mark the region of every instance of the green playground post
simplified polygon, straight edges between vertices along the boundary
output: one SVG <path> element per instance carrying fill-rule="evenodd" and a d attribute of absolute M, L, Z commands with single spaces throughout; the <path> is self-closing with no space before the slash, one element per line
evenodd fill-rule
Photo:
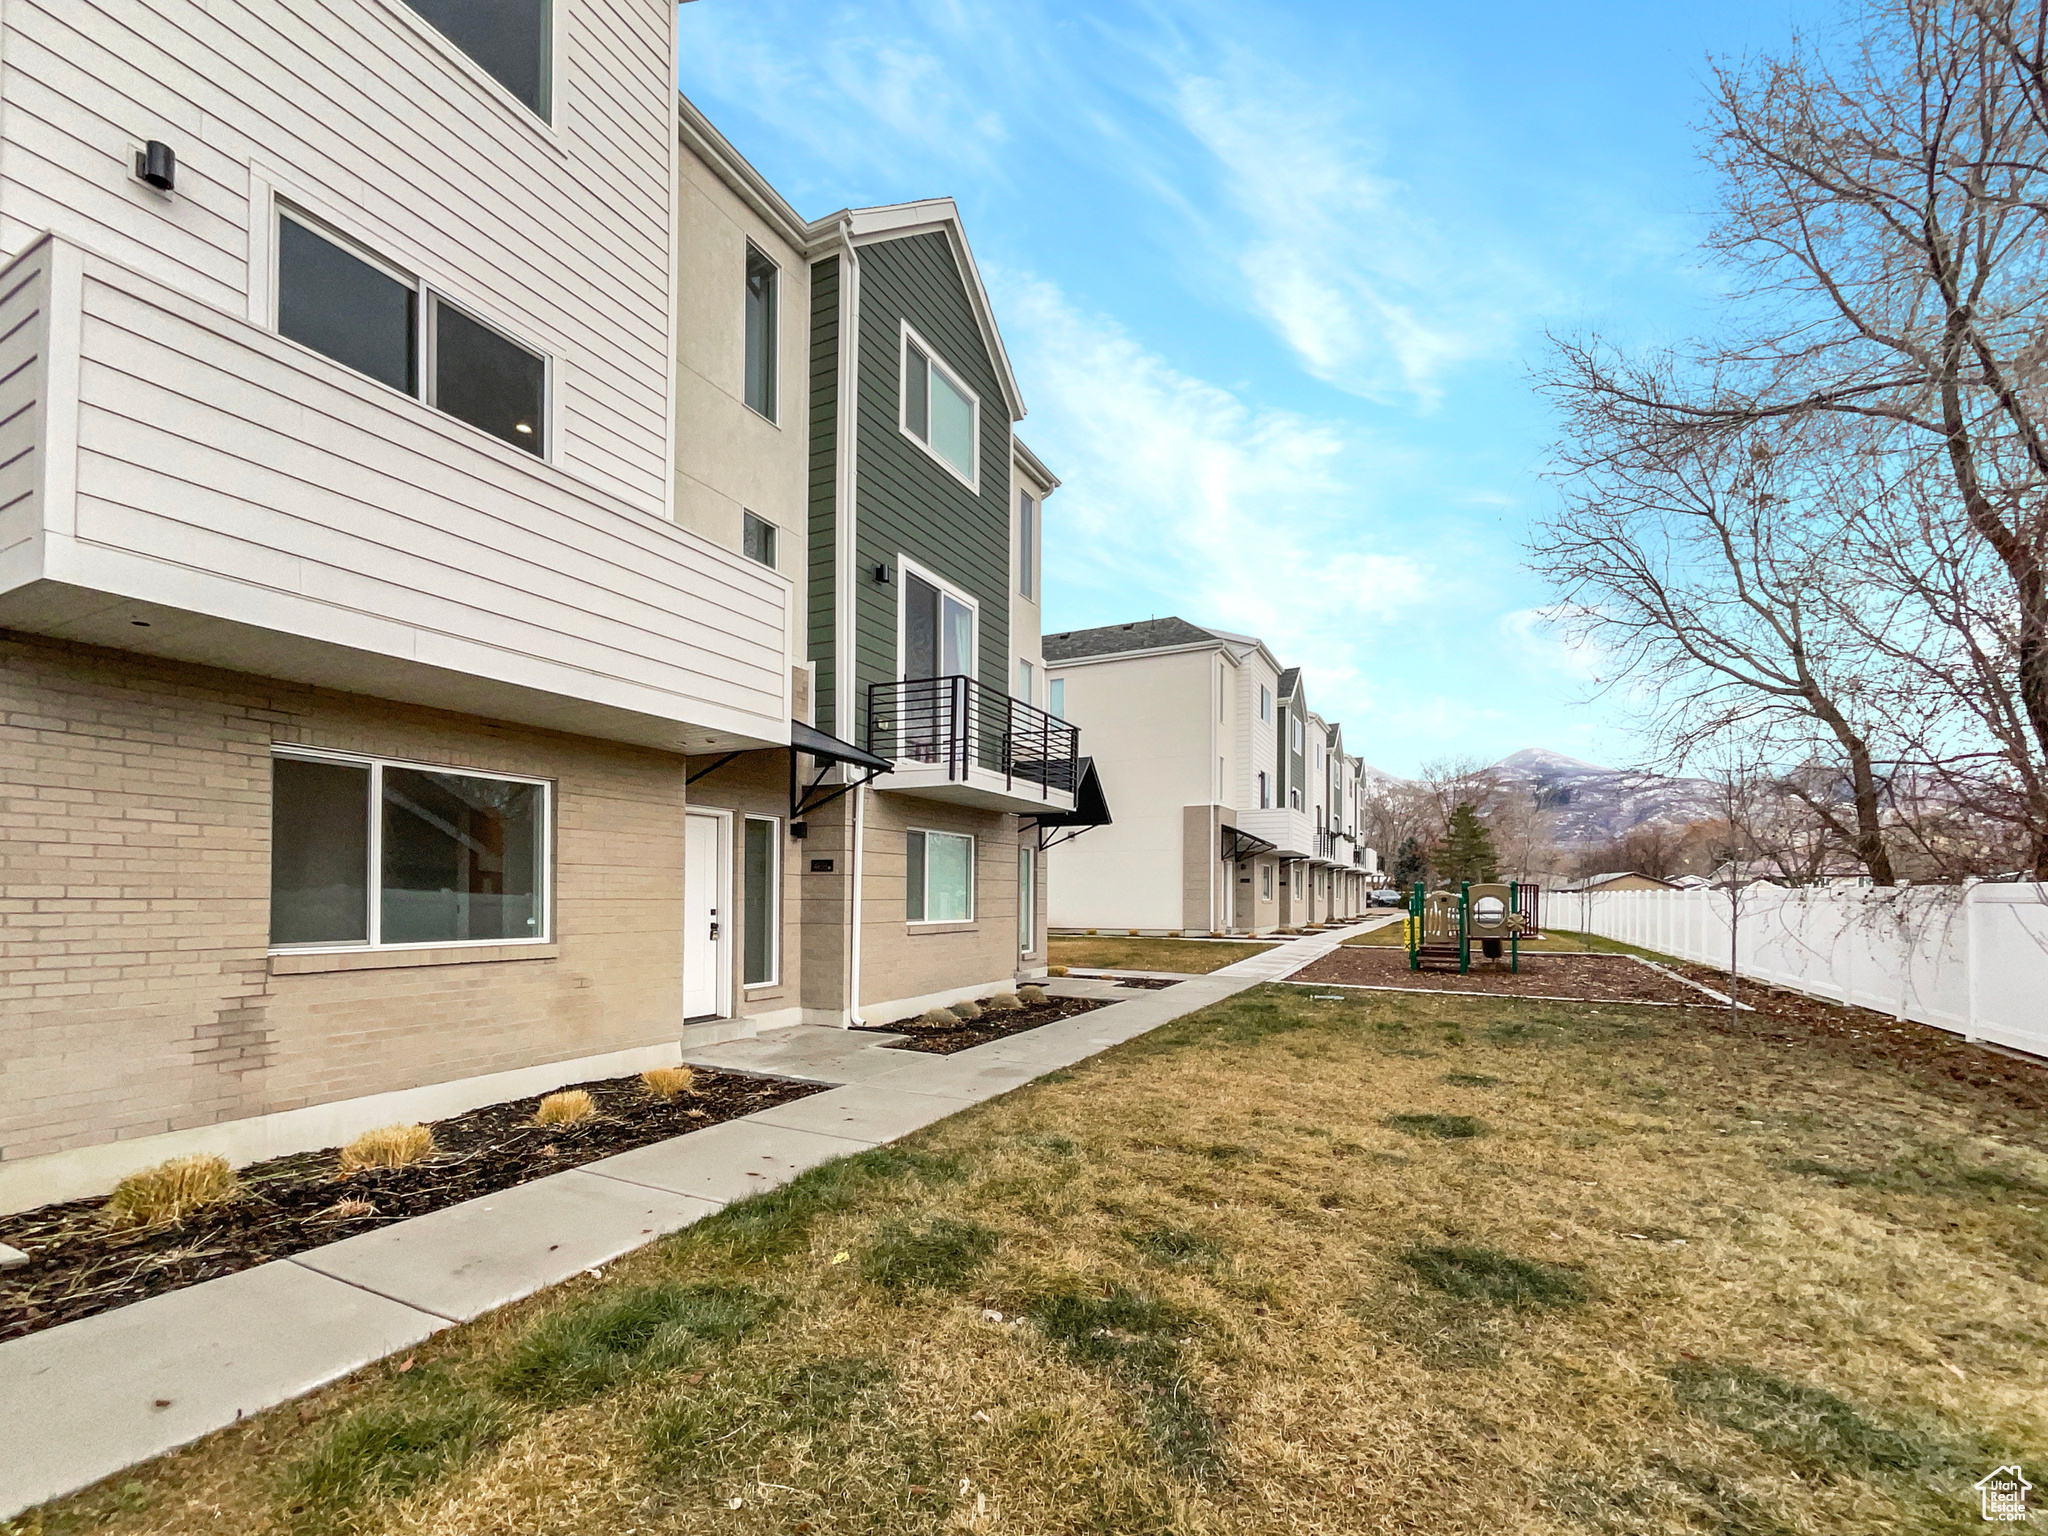
<path fill-rule="evenodd" d="M 1519 899 L 1520 881 L 1511 881 L 1509 885 L 1510 891 L 1510 945 L 1511 973 L 1518 974 L 1519 968 L 1519 937 L 1520 925 L 1511 920 L 1519 914 Z"/>
<path fill-rule="evenodd" d="M 1459 969 L 1461 974 L 1469 973 L 1469 940 L 1467 924 L 1470 882 L 1461 882 L 1458 918 Z"/>
<path fill-rule="evenodd" d="M 1422 940 L 1425 888 L 1423 882 L 1418 881 L 1413 884 L 1409 908 L 1410 916 L 1407 932 L 1408 948 L 1411 972 L 1421 969 L 1419 951 Z"/>

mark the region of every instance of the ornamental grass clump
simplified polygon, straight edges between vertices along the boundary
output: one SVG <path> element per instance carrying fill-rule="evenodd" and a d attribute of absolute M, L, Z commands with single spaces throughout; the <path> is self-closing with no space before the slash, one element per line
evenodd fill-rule
<path fill-rule="evenodd" d="M 652 1069 L 641 1073 L 641 1080 L 652 1096 L 664 1100 L 670 1100 L 692 1090 L 694 1075 L 691 1069 L 686 1066 L 678 1066 Z"/>
<path fill-rule="evenodd" d="M 346 1145 L 339 1155 L 340 1172 L 346 1173 L 375 1168 L 398 1169 L 432 1155 L 436 1148 L 431 1129 L 421 1124 L 389 1126 L 365 1132 Z"/>
<path fill-rule="evenodd" d="M 950 1011 L 961 1021 L 972 1021 L 980 1018 L 983 1010 L 980 1005 L 972 1000 L 965 1000 L 951 1005 Z"/>
<path fill-rule="evenodd" d="M 103 1218 L 115 1228 L 153 1227 L 177 1223 L 190 1213 L 228 1203 L 239 1194 L 239 1180 L 227 1160 L 216 1155 L 202 1154 L 173 1159 L 122 1179 L 103 1207 Z"/>
<path fill-rule="evenodd" d="M 960 1021 L 960 1017 L 949 1009 L 935 1007 L 920 1014 L 915 1022 L 929 1027 L 950 1029 L 956 1027 Z"/>
<path fill-rule="evenodd" d="M 984 1001 L 985 1010 L 997 1012 L 1015 1011 L 1023 1005 L 1017 992 L 998 992 Z"/>
<path fill-rule="evenodd" d="M 586 1090 L 577 1089 L 550 1094 L 542 1099 L 535 1113 L 535 1124 L 543 1126 L 572 1125 L 594 1116 L 596 1108 L 593 1098 Z"/>
<path fill-rule="evenodd" d="M 1017 995 L 1021 1004 L 1029 1006 L 1044 1004 L 1049 1000 L 1049 995 L 1042 986 L 1027 985 L 1020 988 Z"/>

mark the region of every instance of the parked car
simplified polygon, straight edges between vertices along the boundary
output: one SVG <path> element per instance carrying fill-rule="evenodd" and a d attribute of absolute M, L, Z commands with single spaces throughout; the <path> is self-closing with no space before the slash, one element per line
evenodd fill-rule
<path fill-rule="evenodd" d="M 1397 907 L 1403 904 L 1404 898 L 1402 891 L 1390 888 L 1377 889 L 1370 894 L 1373 905 L 1387 907 Z"/>

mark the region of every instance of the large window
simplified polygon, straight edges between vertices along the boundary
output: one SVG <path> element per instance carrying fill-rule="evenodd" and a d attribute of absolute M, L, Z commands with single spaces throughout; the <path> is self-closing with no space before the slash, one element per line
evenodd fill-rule
<path fill-rule="evenodd" d="M 271 944 L 279 948 L 425 945 L 532 941 L 545 939 L 549 788 L 544 782 L 378 761 L 280 753 L 273 760 Z"/>
<path fill-rule="evenodd" d="M 744 403 L 769 420 L 776 420 L 776 364 L 778 289 L 779 273 L 776 265 L 749 244 L 746 257 Z"/>
<path fill-rule="evenodd" d="M 905 325 L 903 337 L 902 430 L 973 488 L 978 490 L 978 399 Z"/>
<path fill-rule="evenodd" d="M 911 923 L 965 922 L 973 919 L 974 841 L 971 837 L 933 831 L 911 831 L 906 834 L 906 920 Z"/>
<path fill-rule="evenodd" d="M 550 0 L 406 0 L 410 6 L 522 102 L 544 119 L 551 117 L 552 21 Z"/>
<path fill-rule="evenodd" d="M 901 657 L 903 679 L 921 679 L 958 676 L 978 678 L 977 614 L 975 605 L 963 594 L 906 567 L 903 571 Z"/>
<path fill-rule="evenodd" d="M 277 245 L 277 325 L 280 333 L 533 454 L 546 455 L 547 360 L 536 352 L 449 303 L 427 285 L 298 214 L 279 209 Z"/>
<path fill-rule="evenodd" d="M 749 986 L 770 985 L 778 979 L 780 911 L 779 894 L 779 825 L 773 818 L 746 817 L 742 869 L 744 932 L 743 984 Z"/>
<path fill-rule="evenodd" d="M 1053 678 L 1048 680 L 1047 689 L 1047 712 L 1055 718 L 1065 720 L 1064 678 Z"/>
<path fill-rule="evenodd" d="M 1028 599 L 1034 595 L 1037 544 L 1037 502 L 1028 492 L 1019 492 L 1017 569 L 1018 573 L 1018 593 Z"/>

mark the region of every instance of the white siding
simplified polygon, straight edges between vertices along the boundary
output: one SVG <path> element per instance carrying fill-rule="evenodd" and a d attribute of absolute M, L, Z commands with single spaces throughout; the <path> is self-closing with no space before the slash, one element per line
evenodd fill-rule
<path fill-rule="evenodd" d="M 553 127 L 542 123 L 394 0 L 7 0 L 0 113 L 0 243 L 11 256 L 50 230 L 214 307 L 259 318 L 268 309 L 268 194 L 296 199 L 510 331 L 544 346 L 557 358 L 558 464 L 645 509 L 666 507 L 670 262 L 674 119 L 672 6 L 563 0 Z M 179 154 L 177 195 L 163 198 L 129 176 L 129 145 L 161 137 Z"/>
<path fill-rule="evenodd" d="M 48 293 L 48 250 L 44 247 L 0 277 L 0 572 L 5 570 L 9 555 L 32 542 L 40 531 L 39 457 Z"/>
<path fill-rule="evenodd" d="M 6 273 L 0 295 L 47 254 L 54 265 L 46 323 L 54 336 L 77 336 L 75 404 L 51 398 L 45 440 L 76 422 L 76 496 L 45 496 L 41 587 L 0 602 L 0 625 L 33 603 L 34 628 L 100 643 L 130 643 L 249 670 L 328 681 L 320 671 L 281 669 L 310 642 L 349 659 L 338 685 L 381 694 L 395 684 L 370 658 L 459 674 L 598 710 L 524 709 L 506 715 L 670 745 L 684 738 L 664 723 L 786 740 L 788 582 L 653 513 L 626 510 L 573 477 L 274 335 L 54 240 Z M 125 605 L 136 601 L 271 635 L 242 657 L 219 652 L 234 642 L 183 619 L 126 630 Z M 602 725 L 605 710 L 643 718 L 648 728 Z M 0 370 L 18 363 L 13 344 L 0 351 Z M 66 609 L 53 590 L 87 594 Z"/>

